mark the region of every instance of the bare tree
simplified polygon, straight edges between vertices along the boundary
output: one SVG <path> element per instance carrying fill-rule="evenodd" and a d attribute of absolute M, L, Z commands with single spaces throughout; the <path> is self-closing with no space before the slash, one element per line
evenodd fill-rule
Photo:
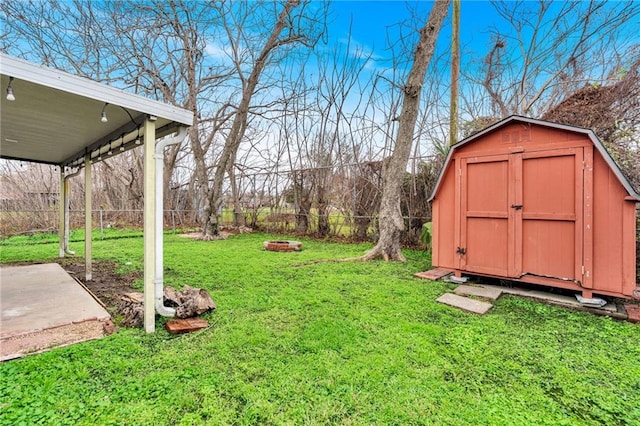
<path fill-rule="evenodd" d="M 463 133 L 467 136 L 511 114 L 521 114 L 591 128 L 598 134 L 633 182 L 638 174 L 637 147 L 638 132 L 637 75 L 639 51 L 635 29 L 640 15 L 640 4 L 632 1 L 610 2 L 593 1 L 552 3 L 542 1 L 534 2 L 495 1 L 493 5 L 502 22 L 493 29 L 491 42 L 478 70 L 468 62 L 465 75 L 468 85 L 464 91 L 466 115 L 472 117 L 463 126 Z"/>
<path fill-rule="evenodd" d="M 380 199 L 382 183 L 381 175 L 382 167 L 382 162 L 378 161 L 376 162 L 366 162 L 358 165 L 357 169 L 357 173 L 354 179 L 353 189 L 354 205 L 353 210 L 355 228 L 354 233 L 356 240 L 361 241 L 365 241 L 375 213 L 379 210 Z"/>
<path fill-rule="evenodd" d="M 111 19 L 100 16 L 100 6 L 93 2 L 74 1 L 70 2 L 61 2 L 50 0 L 32 2 L 10 1 L 0 3 L 0 25 L 5 33 L 0 42 L 0 49 L 9 53 L 82 76 L 105 82 L 112 82 L 118 79 L 117 72 L 118 60 L 107 52 L 107 44 L 112 34 L 103 32 L 104 28 L 109 26 Z"/>
<path fill-rule="evenodd" d="M 40 2 L 5 2 L 0 5 L 7 18 L 5 22 L 11 35 L 7 48 L 9 52 L 54 67 L 117 86 L 194 111 L 198 117 L 198 97 L 213 89 L 220 78 L 216 73 L 219 69 L 211 66 L 207 75 L 202 76 L 204 37 L 210 27 L 211 18 L 204 16 L 207 9 L 200 4 L 185 4 L 179 1 L 169 3 L 151 1 L 141 5 L 135 2 L 105 2 L 101 3 L 80 1 L 66 2 L 44 1 Z M 118 194 L 123 199 L 130 200 L 129 208 L 136 208 L 140 188 L 136 187 L 135 167 L 140 167 L 141 153 L 137 149 L 126 154 L 126 161 L 133 162 L 133 168 L 114 168 L 114 173 L 105 174 L 103 182 L 109 198 L 114 198 L 113 188 L 131 189 L 130 194 Z M 171 146 L 165 159 L 165 198 L 177 163 L 184 159 L 179 146 Z M 198 118 L 195 117 L 191 141 L 197 147 L 201 147 Z M 131 180 L 131 185 L 120 186 L 119 181 Z M 110 162 L 122 162 L 113 158 Z M 108 201 L 115 206 L 120 204 Z"/>
<path fill-rule="evenodd" d="M 222 194 L 223 178 L 235 161 L 238 149 L 246 132 L 250 105 L 263 73 L 275 51 L 284 46 L 295 44 L 301 44 L 311 48 L 318 39 L 313 34 L 313 25 L 306 28 L 299 26 L 303 16 L 294 16 L 294 10 L 302 5 L 300 0 L 287 0 L 274 23 L 272 30 L 261 50 L 255 58 L 248 76 L 238 65 L 237 72 L 242 84 L 242 93 L 240 101 L 235 111 L 232 124 L 225 141 L 214 175 L 209 197 L 209 204 L 206 208 L 209 222 L 205 224 L 203 231 L 203 238 L 208 239 L 218 235 L 218 227 L 223 198 Z M 302 10 L 308 5 L 304 3 Z"/>
<path fill-rule="evenodd" d="M 640 189 L 640 146 L 637 138 L 640 133 L 640 55 L 631 56 L 632 62 L 623 65 L 608 79 L 609 83 L 602 85 L 592 84 L 586 85 L 570 95 L 543 115 L 543 119 L 565 124 L 573 125 L 592 129 L 604 143 L 608 150 L 615 159 L 634 186 Z"/>
<path fill-rule="evenodd" d="M 5 236 L 26 231 L 35 232 L 50 231 L 57 227 L 57 216 L 55 208 L 58 202 L 60 184 L 59 173 L 51 166 L 39 164 L 31 164 L 14 161 L 1 160 L 0 165 L 0 208 L 2 212 L 2 219 L 0 223 L 0 235 Z"/>
<path fill-rule="evenodd" d="M 401 251 L 400 242 L 401 233 L 405 227 L 400 208 L 400 198 L 402 181 L 409 157 L 414 138 L 414 128 L 418 115 L 420 104 L 420 96 L 426 72 L 433 54 L 438 35 L 448 11 L 450 0 L 435 1 L 425 26 L 419 30 L 419 39 L 414 54 L 413 63 L 403 90 L 403 101 L 401 113 L 398 119 L 399 123 L 396 142 L 391 156 L 385 160 L 383 170 L 383 189 L 379 216 L 380 224 L 380 234 L 377 244 L 363 256 L 363 260 L 380 259 L 406 261 Z"/>
<path fill-rule="evenodd" d="M 634 39 L 635 34 L 627 32 L 629 24 L 637 21 L 640 14 L 640 4 L 632 1 L 616 2 L 587 1 L 583 2 L 511 1 L 494 1 L 493 5 L 502 22 L 492 30 L 492 41 L 479 70 L 469 64 L 465 77 L 470 81 L 483 87 L 490 101 L 490 107 L 471 117 L 488 116 L 503 118 L 511 114 L 539 116 L 569 94 L 574 92 L 587 82 L 599 80 L 609 74 L 616 55 L 620 55 Z M 477 96 L 471 102 L 479 104 Z"/>

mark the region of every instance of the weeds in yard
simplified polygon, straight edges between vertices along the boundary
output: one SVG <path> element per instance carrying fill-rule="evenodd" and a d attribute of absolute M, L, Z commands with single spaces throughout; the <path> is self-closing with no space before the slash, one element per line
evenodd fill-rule
<path fill-rule="evenodd" d="M 219 308 L 206 316 L 212 327 L 191 335 L 169 336 L 160 326 L 153 336 L 135 329 L 123 329 L 110 337 L 0 364 L 0 424 L 235 424 L 239 425 L 268 424 L 640 424 L 640 351 L 638 326 L 503 295 L 487 316 L 468 314 L 434 302 L 451 285 L 414 279 L 412 273 L 429 268 L 429 255 L 418 251 L 407 251 L 408 263 L 354 262 L 303 264 L 314 260 L 358 256 L 368 247 L 303 240 L 303 251 L 292 254 L 261 251 L 262 242 L 274 236 L 250 233 L 221 241 L 203 242 L 167 235 L 165 241 L 165 284 L 180 288 L 185 284 L 208 289 Z M 126 270 L 142 267 L 142 238 L 94 241 L 94 257 L 117 261 Z M 1 261 L 46 260 L 57 254 L 57 244 L 12 244 L 8 241 L 0 247 Z M 70 247 L 81 255 L 83 243 L 77 242 Z"/>

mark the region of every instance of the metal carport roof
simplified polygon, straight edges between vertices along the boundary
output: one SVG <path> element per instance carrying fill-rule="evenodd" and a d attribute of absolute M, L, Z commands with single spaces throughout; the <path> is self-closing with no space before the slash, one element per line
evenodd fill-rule
<path fill-rule="evenodd" d="M 156 210 L 156 139 L 168 135 L 192 124 L 193 112 L 126 92 L 97 82 L 0 53 L 0 158 L 42 163 L 60 166 L 61 195 L 60 210 L 60 257 L 64 256 L 63 244 L 65 223 L 64 208 L 68 171 L 85 167 L 85 212 L 91 212 L 91 163 L 100 160 L 109 151 L 118 154 L 122 145 L 125 150 L 144 142 L 144 259 L 145 331 L 152 332 L 155 328 L 155 303 L 154 274 L 157 266 L 162 270 L 162 248 L 157 248 L 155 232 L 157 219 Z M 91 279 L 91 214 L 85 214 L 85 257 L 87 264 L 87 279 Z M 6 99 L 10 86 L 15 99 Z M 108 120 L 101 119 L 104 111 Z M 158 144 L 159 154 L 164 145 Z"/>
<path fill-rule="evenodd" d="M 192 124 L 193 112 L 129 93 L 97 82 L 0 53 L 0 66 L 2 94 L 0 101 L 0 157 L 28 161 L 67 166 L 82 165 L 86 150 L 93 152 L 92 158 L 96 158 L 100 147 L 106 152 L 109 143 L 117 149 L 123 140 L 130 143 L 139 135 L 137 129 L 141 127 L 145 117 L 149 115 L 157 117 L 156 126 L 156 136 L 160 137 L 176 131 L 177 127 Z M 5 91 L 9 85 L 10 77 L 15 101 L 6 100 Z M 107 122 L 100 121 L 103 107 L 108 118 Z"/>

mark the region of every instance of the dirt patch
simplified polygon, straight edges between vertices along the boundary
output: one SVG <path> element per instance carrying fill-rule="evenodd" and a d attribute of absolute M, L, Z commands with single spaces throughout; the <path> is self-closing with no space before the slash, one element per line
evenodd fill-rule
<path fill-rule="evenodd" d="M 117 308 L 121 300 L 122 296 L 133 291 L 140 291 L 132 286 L 134 281 L 142 277 L 142 272 L 123 274 L 116 273 L 117 266 L 114 262 L 104 261 L 94 261 L 92 265 L 93 273 L 93 279 L 89 281 L 85 280 L 85 266 L 83 262 L 79 262 L 75 259 L 59 259 L 58 262 L 68 273 L 76 278 L 86 286 L 106 307 L 109 312 L 113 314 Z"/>
<path fill-rule="evenodd" d="M 0 361 L 4 361 L 25 356 L 31 354 L 41 353 L 51 349 L 66 346 L 77 343 L 101 338 L 113 332 L 111 321 L 107 321 L 87 320 L 79 323 L 73 323 L 42 330 L 37 330 L 29 333 L 3 338 L 0 347 Z M 111 327 L 111 332 L 107 331 L 107 327 Z"/>
<path fill-rule="evenodd" d="M 179 236 L 185 238 L 198 239 L 202 237 L 202 232 L 189 232 L 191 233 L 187 233 L 179 234 Z"/>
<path fill-rule="evenodd" d="M 244 234 L 253 232 L 253 229 L 245 226 L 220 226 L 219 236 L 216 238 L 211 238 L 215 240 L 218 239 L 226 239 L 232 235 Z M 185 233 L 178 235 L 181 237 L 195 239 L 202 239 L 202 231 L 193 232 Z"/>

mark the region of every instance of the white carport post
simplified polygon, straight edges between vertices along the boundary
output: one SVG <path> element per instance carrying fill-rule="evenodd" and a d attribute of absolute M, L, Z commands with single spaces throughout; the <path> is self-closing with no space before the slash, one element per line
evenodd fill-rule
<path fill-rule="evenodd" d="M 59 201 L 59 228 L 58 232 L 59 236 L 59 257 L 64 259 L 65 255 L 65 248 L 64 244 L 65 238 L 65 207 L 66 203 L 65 178 L 64 167 L 60 165 L 60 178 Z"/>
<path fill-rule="evenodd" d="M 155 249 L 155 199 L 156 195 L 155 184 L 156 171 L 155 168 L 155 122 L 156 118 L 153 116 L 149 116 L 145 119 L 144 126 L 144 236 L 144 328 L 147 333 L 151 333 L 155 331 L 155 293 L 154 281 L 156 256 Z"/>
<path fill-rule="evenodd" d="M 90 153 L 85 154 L 84 165 L 85 191 L 85 278 L 87 281 L 92 280 L 92 175 Z"/>

